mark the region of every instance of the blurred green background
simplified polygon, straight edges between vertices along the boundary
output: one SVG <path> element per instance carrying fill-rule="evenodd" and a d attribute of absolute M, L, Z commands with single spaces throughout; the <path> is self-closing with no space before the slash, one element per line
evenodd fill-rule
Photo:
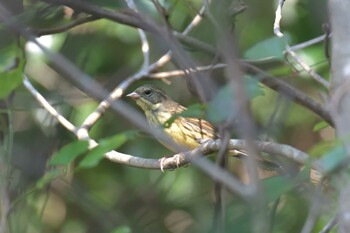
<path fill-rule="evenodd" d="M 12 97 L 7 99 L 7 106 L 1 111 L 11 119 L 1 124 L 9 146 L 5 149 L 10 168 L 6 175 L 8 192 L 11 200 L 11 210 L 8 215 L 10 232 L 42 233 L 73 233 L 182 232 L 213 232 L 214 206 L 214 181 L 194 166 L 187 167 L 165 172 L 135 168 L 114 163 L 104 159 L 97 165 L 90 168 L 74 169 L 80 158 L 68 168 L 64 166 L 52 167 L 46 163 L 52 155 L 65 145 L 76 141 L 75 137 L 61 126 L 41 107 L 19 82 L 14 86 Z M 143 61 L 137 29 L 101 19 L 74 28 L 66 32 L 40 37 L 39 41 L 52 50 L 62 54 L 74 64 L 101 84 L 106 89 L 111 90 L 129 76 L 138 71 Z M 281 63 L 267 71 L 285 80 L 314 98 L 322 101 L 326 92 L 298 67 L 294 70 L 284 59 L 282 46 L 278 46 L 279 41 L 273 34 L 274 13 L 277 1 L 268 0 L 262 1 L 232 1 L 232 11 L 241 4 L 247 6 L 243 12 L 231 18 L 240 58 L 255 60 L 271 57 Z M 313 127 L 322 120 L 311 112 L 265 87 L 261 86 L 252 101 L 252 111 L 262 138 L 269 138 L 277 142 L 285 143 L 307 152 L 333 140 L 334 132 L 330 126 L 314 132 Z M 40 50 L 31 43 L 22 43 L 25 50 L 25 72 L 38 90 L 66 117 L 75 125 L 79 125 L 99 104 L 69 83 L 56 72 Z M 322 25 L 327 23 L 326 0 L 287 0 L 283 9 L 282 30 L 289 37 L 288 42 L 291 46 L 324 34 Z M 271 232 L 299 232 L 306 219 L 312 193 L 309 188 L 285 188 L 282 180 L 276 180 L 269 193 L 283 194 L 273 218 Z M 24 1 L 20 18 L 29 27 L 37 29 L 54 28 L 69 22 L 70 9 L 59 6 L 51 6 L 40 1 Z M 226 232 L 252 232 L 252 208 L 230 193 L 226 194 Z M 173 154 L 146 133 L 139 131 L 117 150 L 124 153 L 147 158 L 159 158 Z M 169 22 L 175 30 L 182 31 L 201 8 L 202 1 L 166 0 L 160 2 L 169 14 Z M 138 130 L 134 124 L 113 111 L 107 111 L 103 117 L 91 130 L 91 137 L 97 140 L 132 130 Z M 188 90 L 184 77 L 169 78 L 170 86 L 161 81 L 144 80 L 131 85 L 129 91 L 145 83 L 153 83 L 161 87 L 175 100 L 186 107 L 199 102 L 198 98 L 192 96 Z M 324 53 L 324 44 L 320 43 L 299 51 L 299 55 L 323 77 L 329 78 L 329 65 Z M 214 46 L 217 42 L 216 34 L 208 19 L 204 18 L 200 25 L 193 30 L 189 35 Z M 185 50 L 198 64 L 207 65 L 215 58 L 188 45 L 184 45 Z M 151 1 L 136 1 L 139 10 L 157 22 L 163 22 Z M 120 10 L 127 7 L 123 1 L 107 0 L 89 0 L 88 2 L 113 10 Z M 151 61 L 155 61 L 167 50 L 149 34 Z M 50 170 L 56 171 L 61 169 L 67 172 L 51 182 L 42 179 L 43 175 L 49 180 Z M 332 213 L 321 217 L 313 232 L 318 232 Z M 229 160 L 229 169 L 240 169 L 236 160 Z M 208 73 L 219 80 L 224 74 L 220 70 Z M 173 64 L 167 64 L 162 70 L 177 69 Z M 316 154 L 321 155 L 328 151 L 326 145 Z M 273 208 L 272 200 L 266 207 L 269 214 Z M 4 41 L 1 47 L 6 48 L 11 43 Z M 123 99 L 139 110 L 133 101 Z M 9 32 L 2 26 L 1 36 Z M 79 12 L 74 12 L 73 17 L 79 17 Z"/>

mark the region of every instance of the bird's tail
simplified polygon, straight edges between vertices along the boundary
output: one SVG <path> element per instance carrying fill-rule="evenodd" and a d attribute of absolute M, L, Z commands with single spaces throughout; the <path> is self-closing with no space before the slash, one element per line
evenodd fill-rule
<path fill-rule="evenodd" d="M 289 175 L 294 173 L 295 174 L 300 168 L 300 166 L 297 166 L 297 169 L 290 168 L 294 166 L 287 166 L 280 161 L 276 162 L 266 157 L 267 156 L 257 155 L 256 158 L 259 167 L 265 170 L 272 171 L 276 172 L 281 175 Z M 322 174 L 314 168 L 310 168 L 310 181 L 315 184 L 318 184 L 322 179 Z M 247 156 L 249 156 L 246 151 L 238 150 L 230 150 L 229 153 L 233 156 L 239 159 L 247 159 Z"/>
<path fill-rule="evenodd" d="M 278 174 L 285 175 L 287 172 L 284 167 L 280 164 L 271 160 L 271 159 L 265 157 L 260 155 L 259 155 L 255 158 L 258 163 L 258 166 L 264 170 L 273 171 L 277 172 Z M 230 150 L 229 153 L 230 155 L 242 160 L 245 159 L 249 156 L 247 152 L 242 150 Z"/>

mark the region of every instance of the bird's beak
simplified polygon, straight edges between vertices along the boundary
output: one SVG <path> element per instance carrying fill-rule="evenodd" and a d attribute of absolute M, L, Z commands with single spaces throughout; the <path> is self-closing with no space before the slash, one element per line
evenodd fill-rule
<path fill-rule="evenodd" d="M 138 93 L 134 92 L 133 92 L 127 95 L 126 96 L 131 98 L 135 100 L 141 97 L 140 96 Z"/>

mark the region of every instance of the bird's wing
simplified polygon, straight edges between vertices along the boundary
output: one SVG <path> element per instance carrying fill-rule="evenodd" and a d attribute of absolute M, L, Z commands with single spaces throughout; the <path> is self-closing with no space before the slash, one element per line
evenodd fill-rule
<path fill-rule="evenodd" d="M 202 119 L 195 118 L 179 117 L 179 120 L 183 122 L 184 126 L 184 128 L 191 132 L 193 136 L 196 140 L 205 139 L 213 139 L 218 138 L 215 136 L 215 132 L 214 128 L 209 122 Z"/>
<path fill-rule="evenodd" d="M 189 117 L 183 117 L 179 116 L 175 121 L 180 121 L 183 125 L 184 129 L 188 130 L 188 132 L 192 132 L 192 136 L 197 140 L 204 139 L 213 139 L 217 138 L 214 128 L 208 121 L 202 119 Z M 175 102 L 173 102 L 172 105 L 172 115 L 174 115 L 179 114 L 187 109 L 183 106 L 179 104 L 176 103 L 176 108 L 175 106 Z"/>

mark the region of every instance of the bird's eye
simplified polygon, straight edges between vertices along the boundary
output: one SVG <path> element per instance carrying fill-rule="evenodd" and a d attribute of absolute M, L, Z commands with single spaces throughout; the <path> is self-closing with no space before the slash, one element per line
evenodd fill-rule
<path fill-rule="evenodd" d="M 149 96 L 151 94 L 151 90 L 145 90 L 144 93 L 145 95 Z"/>

